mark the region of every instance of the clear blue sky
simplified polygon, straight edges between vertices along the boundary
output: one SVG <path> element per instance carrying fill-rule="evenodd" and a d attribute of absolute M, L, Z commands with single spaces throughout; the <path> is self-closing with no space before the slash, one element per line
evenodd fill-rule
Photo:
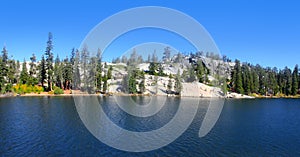
<path fill-rule="evenodd" d="M 204 1 L 206 2 L 171 1 L 167 0 L 154 2 L 149 0 L 142 1 L 138 0 L 118 1 L 112 0 L 103 2 L 98 0 L 94 1 L 60 1 L 56 0 L 48 1 L 34 1 L 30 0 L 24 1 L 6 0 L 1 2 L 0 17 L 1 21 L 0 28 L 0 46 L 6 45 L 10 55 L 13 55 L 15 59 L 23 60 L 24 56 L 28 61 L 30 54 L 35 53 L 39 59 L 41 55 L 45 50 L 48 32 L 51 31 L 54 37 L 54 54 L 59 54 L 61 58 L 69 55 L 72 48 L 80 46 L 81 42 L 91 29 L 104 19 L 120 11 L 134 7 L 145 6 L 160 6 L 172 8 L 188 14 L 202 24 L 211 35 L 218 46 L 222 55 L 225 54 L 232 59 L 238 58 L 242 61 L 250 62 L 254 64 L 258 63 L 264 66 L 274 66 L 282 68 L 286 65 L 293 68 L 295 64 L 300 64 L 300 50 L 299 46 L 300 42 L 300 2 L 294 1 L 262 1 L 256 0 L 234 1 L 230 0 L 224 1 Z"/>

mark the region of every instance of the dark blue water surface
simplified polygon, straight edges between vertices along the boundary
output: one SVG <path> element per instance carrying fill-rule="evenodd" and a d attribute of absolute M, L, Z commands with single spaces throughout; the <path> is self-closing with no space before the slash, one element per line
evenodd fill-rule
<path fill-rule="evenodd" d="M 199 107 L 197 114 L 191 125 L 180 137 L 170 144 L 160 149 L 147 152 L 138 153 L 126 152 L 112 148 L 104 144 L 94 137 L 85 127 L 79 117 L 72 97 L 18 97 L 14 98 L 0 98 L 0 156 L 148 156 L 239 156 L 300 156 L 300 99 L 268 99 L 234 100 L 226 100 L 223 110 L 219 119 L 214 127 L 209 134 L 202 138 L 198 137 L 199 129 L 207 108 L 207 104 Z M 119 126 L 132 131 L 149 131 L 160 128 L 171 120 L 178 108 L 178 98 L 170 98 L 167 104 L 156 115 L 149 117 L 135 117 L 126 113 L 115 104 L 113 98 L 101 98 L 102 107 L 111 120 Z"/>

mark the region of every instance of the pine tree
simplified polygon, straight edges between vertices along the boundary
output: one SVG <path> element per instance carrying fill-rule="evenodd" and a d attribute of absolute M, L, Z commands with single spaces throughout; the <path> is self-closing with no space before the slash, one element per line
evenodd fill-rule
<path fill-rule="evenodd" d="M 107 79 L 112 79 L 112 73 L 113 67 L 111 66 L 109 66 L 107 73 Z"/>
<path fill-rule="evenodd" d="M 158 76 L 164 76 L 166 74 L 163 73 L 164 71 L 163 67 L 161 63 L 159 63 L 158 66 Z"/>
<path fill-rule="evenodd" d="M 158 63 L 151 62 L 149 65 L 149 74 L 151 75 L 155 75 L 158 73 L 155 71 L 158 71 Z"/>
<path fill-rule="evenodd" d="M 155 49 L 152 55 L 152 61 L 153 63 L 157 63 L 158 62 L 158 58 L 156 54 L 156 50 Z"/>
<path fill-rule="evenodd" d="M 106 74 L 103 76 L 103 92 L 106 93 L 108 88 L 108 84 L 107 79 L 108 81 Z"/>
<path fill-rule="evenodd" d="M 244 93 L 248 95 L 249 93 L 250 95 L 251 89 L 250 75 L 250 71 L 249 68 L 247 64 L 243 64 L 242 67 L 242 78 Z"/>
<path fill-rule="evenodd" d="M 174 86 L 175 94 L 180 95 L 182 90 L 182 87 L 180 73 L 179 68 L 175 78 L 175 85 Z"/>
<path fill-rule="evenodd" d="M 9 59 L 8 62 L 8 68 L 7 75 L 8 81 L 8 85 L 11 86 L 15 83 L 17 82 L 17 77 L 18 79 L 17 74 L 17 67 L 16 63 L 13 59 Z"/>
<path fill-rule="evenodd" d="M 48 91 L 52 91 L 53 74 L 53 55 L 52 51 L 53 49 L 53 45 L 52 41 L 53 37 L 51 32 L 49 32 L 48 37 L 47 45 L 45 53 L 46 59 L 46 67 L 47 75 L 48 87 Z"/>
<path fill-rule="evenodd" d="M 81 80 L 80 69 L 79 71 L 80 67 L 80 52 L 77 50 L 76 49 L 76 54 L 74 58 L 74 64 L 71 66 L 73 66 L 72 71 L 73 69 L 73 89 L 78 90 L 80 88 Z"/>
<path fill-rule="evenodd" d="M 19 60 L 16 61 L 16 66 L 15 79 L 16 79 L 15 83 L 18 83 L 19 80 L 18 79 L 20 75 L 21 70 L 20 69 L 21 66 Z"/>
<path fill-rule="evenodd" d="M 92 57 L 91 56 L 90 61 L 88 65 L 89 69 L 88 67 L 88 73 L 89 77 L 87 78 L 88 80 L 88 93 L 93 94 L 96 92 L 96 76 L 97 70 L 96 72 L 97 68 L 97 57 Z"/>
<path fill-rule="evenodd" d="M 143 71 L 141 74 L 141 82 L 139 84 L 139 91 L 142 95 L 146 90 L 145 85 L 145 74 Z"/>
<path fill-rule="evenodd" d="M 235 66 L 233 72 L 233 78 L 232 76 L 234 84 L 233 87 L 236 92 L 242 94 L 244 93 L 243 85 L 242 80 L 242 74 L 241 69 L 240 62 L 239 60 L 235 60 Z"/>
<path fill-rule="evenodd" d="M 126 56 L 122 56 L 121 61 L 121 62 L 126 64 L 128 60 Z"/>
<path fill-rule="evenodd" d="M 81 63 L 80 61 L 81 69 L 80 67 L 82 74 L 81 73 L 82 77 L 82 79 L 81 83 L 84 85 L 81 87 L 81 91 L 87 91 L 88 86 L 89 82 L 89 76 L 90 78 L 88 70 L 89 66 L 89 52 L 87 46 L 84 46 L 81 52 Z"/>
<path fill-rule="evenodd" d="M 167 94 L 171 94 L 172 92 L 173 83 L 172 82 L 172 76 L 170 73 L 168 82 L 167 87 L 167 91 L 166 89 L 167 93 Z"/>
<path fill-rule="evenodd" d="M 135 66 L 137 63 L 138 55 L 135 48 L 134 48 L 131 54 L 130 53 L 130 57 L 127 63 L 128 66 Z"/>
<path fill-rule="evenodd" d="M 291 93 L 292 83 L 292 79 L 291 70 L 287 67 L 285 67 L 284 72 L 284 89 L 285 95 L 288 95 L 286 96 L 293 94 Z"/>
<path fill-rule="evenodd" d="M 45 88 L 44 85 L 44 83 L 47 78 L 46 63 L 46 62 L 43 54 L 42 57 L 42 58 L 39 65 L 39 81 L 40 81 L 43 88 Z"/>
<path fill-rule="evenodd" d="M 128 86 L 130 95 L 131 94 L 136 94 L 137 93 L 136 84 L 136 79 L 133 74 L 130 74 L 129 77 Z"/>
<path fill-rule="evenodd" d="M 68 57 L 66 57 L 63 62 L 62 67 L 62 69 L 63 73 L 62 71 L 63 82 L 63 86 L 65 90 L 68 89 L 72 88 L 69 86 L 71 86 L 72 78 L 72 62 L 71 60 L 69 61 Z"/>
<path fill-rule="evenodd" d="M 3 65 L 3 61 L 1 56 L 0 58 L 0 92 L 3 93 L 5 92 L 5 82 L 3 68 L 2 69 Z"/>
<path fill-rule="evenodd" d="M 204 81 L 205 77 L 204 79 L 205 72 L 204 67 L 202 61 L 199 60 L 197 63 L 196 71 L 197 75 L 197 77 L 200 83 L 204 83 Z"/>
<path fill-rule="evenodd" d="M 3 89 L 1 91 L 5 92 L 5 83 L 7 82 L 5 78 L 7 77 L 8 67 L 7 68 L 8 64 L 8 53 L 6 48 L 4 45 L 2 52 L 2 54 L 1 61 L 2 59 L 0 67 L 2 71 L 2 73 L 1 71 L 3 79 L 0 81 L 3 83 L 2 87 L 3 85 Z"/>
<path fill-rule="evenodd" d="M 54 80 L 53 78 L 55 85 L 56 86 L 60 88 L 62 88 L 62 84 L 63 86 L 62 82 L 63 76 L 61 62 L 59 57 L 58 54 L 55 60 L 54 69 Z"/>
<path fill-rule="evenodd" d="M 170 59 L 171 52 L 170 47 L 165 47 L 167 48 L 164 48 L 163 58 L 162 58 L 164 62 L 168 62 Z"/>
<path fill-rule="evenodd" d="M 24 58 L 24 61 L 22 65 L 22 69 L 21 74 L 19 79 L 21 84 L 26 84 L 28 81 L 28 73 L 26 65 L 26 62 Z"/>
<path fill-rule="evenodd" d="M 38 82 L 38 81 L 36 77 L 37 71 L 36 62 L 36 58 L 35 54 L 32 54 L 32 57 L 30 57 L 31 62 L 29 63 L 30 67 L 29 72 L 28 84 L 32 85 L 36 85 Z"/>
<path fill-rule="evenodd" d="M 100 49 L 98 49 L 97 56 L 97 62 L 96 77 L 96 87 L 100 92 L 102 88 L 102 53 Z M 123 60 L 123 57 L 122 58 Z"/>
<path fill-rule="evenodd" d="M 253 81 L 252 80 L 251 92 L 254 93 L 258 93 L 259 87 L 259 77 L 255 69 L 254 68 L 253 66 L 251 72 L 251 73 Z"/>
<path fill-rule="evenodd" d="M 299 70 L 298 65 L 296 65 L 292 74 L 292 86 L 291 89 L 292 87 L 291 92 L 292 95 L 296 95 L 298 92 L 298 78 Z"/>

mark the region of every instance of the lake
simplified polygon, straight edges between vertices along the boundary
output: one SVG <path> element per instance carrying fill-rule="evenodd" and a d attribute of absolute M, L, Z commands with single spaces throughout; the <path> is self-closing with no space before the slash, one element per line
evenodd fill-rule
<path fill-rule="evenodd" d="M 161 148 L 144 152 L 130 152 L 116 149 L 105 144 L 96 138 L 85 126 L 77 112 L 73 97 L 43 97 L 26 97 L 0 98 L 0 156 L 148 156 L 241 156 L 300 156 L 300 99 L 249 99 L 234 100 L 236 99 L 225 100 L 224 106 L 219 118 L 212 130 L 205 136 L 201 138 L 198 137 L 199 130 L 209 105 L 209 100 L 205 99 L 201 99 L 194 118 L 186 130 L 176 139 L 169 144 Z M 167 103 L 158 106 L 153 111 L 153 115 L 146 112 L 137 117 L 127 113 L 136 109 L 117 105 L 120 102 L 127 103 L 125 98 L 104 97 L 102 98 L 97 98 L 101 103 L 101 107 L 109 119 L 119 127 L 134 132 L 147 132 L 155 130 L 167 125 L 177 113 L 181 104 L 187 110 L 193 107 L 188 105 L 189 99 L 183 105 L 179 102 L 184 102 L 186 98 L 181 99 L 177 98 L 170 98 L 163 100 Z M 148 103 L 154 98 L 145 97 L 144 98 L 137 97 L 132 99 L 139 104 Z M 107 137 L 116 132 L 108 126 L 101 127 L 107 130 Z M 185 121 L 183 120 L 178 122 L 179 128 L 184 126 Z M 92 115 L 99 111 L 87 111 Z M 129 140 L 127 145 L 134 141 Z M 179 115 L 179 119 L 185 119 Z"/>

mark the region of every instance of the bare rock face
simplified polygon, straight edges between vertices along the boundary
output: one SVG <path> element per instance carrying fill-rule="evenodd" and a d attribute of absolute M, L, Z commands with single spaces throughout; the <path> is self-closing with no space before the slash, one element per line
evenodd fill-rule
<path fill-rule="evenodd" d="M 201 60 L 210 71 L 212 76 L 213 75 L 217 74 L 219 75 L 227 78 L 230 79 L 231 73 L 232 70 L 235 64 L 236 63 L 230 62 L 225 62 L 221 60 L 217 60 L 209 58 L 203 57 L 199 57 L 201 58 L 197 58 L 197 60 Z"/>
<path fill-rule="evenodd" d="M 199 97 L 208 98 L 223 97 L 223 94 L 220 88 L 215 87 L 211 87 L 207 85 L 201 83 L 195 82 L 191 83 L 184 83 L 182 84 L 183 86 L 181 94 L 181 96 L 186 97 Z"/>

